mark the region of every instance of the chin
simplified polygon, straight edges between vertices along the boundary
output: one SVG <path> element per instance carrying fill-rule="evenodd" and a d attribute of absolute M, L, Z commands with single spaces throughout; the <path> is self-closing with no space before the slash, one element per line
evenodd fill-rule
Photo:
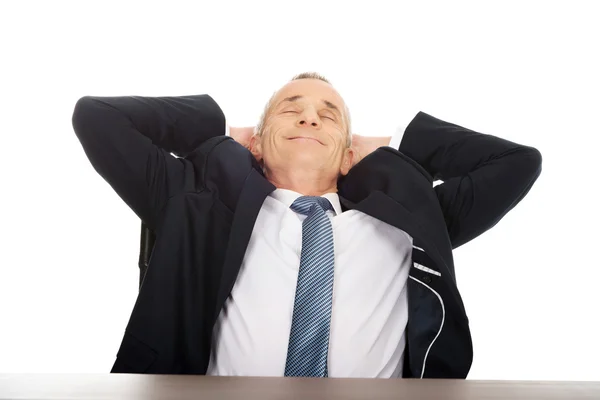
<path fill-rule="evenodd" d="M 329 156 L 320 156 L 314 152 L 304 152 L 300 153 L 291 154 L 283 160 L 292 166 L 300 168 L 316 169 L 320 167 L 324 167 L 328 164 Z"/>

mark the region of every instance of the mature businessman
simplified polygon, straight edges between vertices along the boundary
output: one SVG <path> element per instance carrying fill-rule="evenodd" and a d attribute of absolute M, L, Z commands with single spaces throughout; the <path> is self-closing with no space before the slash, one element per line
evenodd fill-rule
<path fill-rule="evenodd" d="M 73 127 L 94 168 L 157 236 L 151 260 L 111 372 L 271 376 L 466 378 L 472 362 L 472 346 L 468 319 L 456 285 L 452 251 L 492 227 L 526 195 L 541 172 L 541 154 L 534 148 L 470 130 L 418 112 L 400 138 L 352 136 L 348 110 L 341 96 L 325 78 L 313 73 L 299 74 L 272 96 L 255 131 L 231 127 L 228 135 L 223 111 L 209 95 L 169 97 L 83 97 L 75 104 Z M 434 179 L 444 182 L 434 187 Z"/>

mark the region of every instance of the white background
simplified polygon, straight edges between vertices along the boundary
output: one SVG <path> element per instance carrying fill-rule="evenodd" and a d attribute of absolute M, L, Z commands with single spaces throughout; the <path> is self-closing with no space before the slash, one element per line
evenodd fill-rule
<path fill-rule="evenodd" d="M 71 117 L 76 100 L 85 95 L 177 95 L 209 93 L 219 102 L 231 126 L 254 125 L 268 97 L 296 73 L 315 70 L 329 78 L 349 104 L 356 134 L 387 136 L 421 110 L 453 123 L 538 148 L 543 156 L 543 173 L 526 198 L 493 229 L 455 251 L 457 279 L 471 323 L 475 355 L 469 379 L 600 380 L 600 296 L 599 225 L 597 178 L 600 98 L 600 14 L 592 2 L 496 2 L 399 4 L 380 1 L 198 2 L 190 4 L 171 2 L 21 2 L 0 8 L 1 71 L 0 78 L 1 193 L 0 198 L 0 372 L 109 372 L 137 294 L 140 221 L 92 168 L 72 130 Z"/>

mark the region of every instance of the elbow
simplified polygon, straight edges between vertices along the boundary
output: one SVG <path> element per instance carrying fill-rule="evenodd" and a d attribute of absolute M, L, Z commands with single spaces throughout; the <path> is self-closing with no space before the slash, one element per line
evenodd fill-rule
<path fill-rule="evenodd" d="M 519 156 L 515 158 L 513 166 L 511 168 L 515 177 L 519 176 L 518 180 L 527 192 L 537 180 L 541 173 L 542 169 L 542 156 L 539 150 L 535 148 L 527 146 L 524 146 L 519 149 Z"/>
<path fill-rule="evenodd" d="M 83 134 L 87 131 L 86 127 L 90 126 L 91 119 L 93 118 L 94 114 L 93 110 L 96 108 L 96 102 L 94 98 L 89 96 L 82 97 L 76 102 L 72 116 L 72 125 L 75 132 L 77 136 L 81 136 Z"/>
<path fill-rule="evenodd" d="M 532 180 L 534 181 L 538 178 L 541 173 L 542 169 L 542 163 L 543 159 L 540 151 L 533 147 L 527 147 L 526 156 L 524 158 L 526 171 L 529 171 L 532 175 Z"/>

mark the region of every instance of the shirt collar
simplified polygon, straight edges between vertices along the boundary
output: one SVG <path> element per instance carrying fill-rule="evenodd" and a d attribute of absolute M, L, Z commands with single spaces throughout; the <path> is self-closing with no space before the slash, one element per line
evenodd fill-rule
<path fill-rule="evenodd" d="M 272 197 L 286 205 L 289 209 L 295 200 L 303 195 L 294 191 L 286 189 L 278 188 L 270 194 Z M 336 215 L 340 215 L 342 212 L 338 194 L 333 192 L 331 193 L 327 193 L 320 196 L 327 198 L 331 203 Z"/>

